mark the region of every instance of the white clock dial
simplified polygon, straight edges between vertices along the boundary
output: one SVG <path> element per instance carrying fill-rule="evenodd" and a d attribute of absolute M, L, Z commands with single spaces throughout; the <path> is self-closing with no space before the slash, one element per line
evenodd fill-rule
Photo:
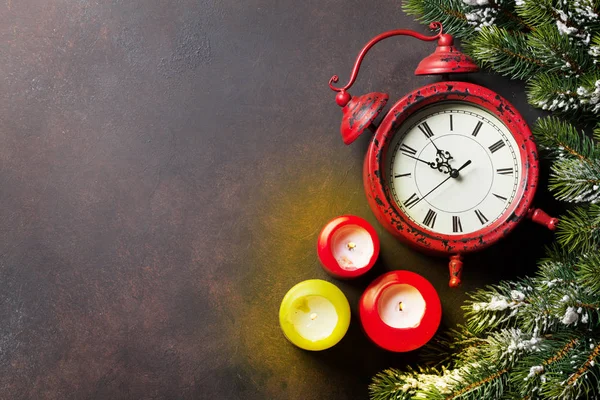
<path fill-rule="evenodd" d="M 500 218 L 514 202 L 522 176 L 520 151 L 511 133 L 501 120 L 487 110 L 465 102 L 442 102 L 418 111 L 406 120 L 395 134 L 390 144 L 387 164 L 391 193 L 399 209 L 409 218 L 424 229 L 447 235 L 463 235 L 478 231 Z"/>

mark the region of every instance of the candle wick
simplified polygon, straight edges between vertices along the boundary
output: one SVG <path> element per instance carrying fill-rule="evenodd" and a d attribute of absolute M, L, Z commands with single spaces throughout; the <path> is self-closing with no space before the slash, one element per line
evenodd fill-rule
<path fill-rule="evenodd" d="M 398 307 L 399 311 L 403 311 L 403 303 L 401 300 L 398 305 Z"/>
<path fill-rule="evenodd" d="M 347 246 L 350 251 L 354 251 L 356 247 L 356 244 L 353 242 L 349 242 L 348 241 Z"/>
<path fill-rule="evenodd" d="M 317 313 L 313 313 L 310 315 L 310 319 L 312 320 L 315 320 L 317 317 Z"/>

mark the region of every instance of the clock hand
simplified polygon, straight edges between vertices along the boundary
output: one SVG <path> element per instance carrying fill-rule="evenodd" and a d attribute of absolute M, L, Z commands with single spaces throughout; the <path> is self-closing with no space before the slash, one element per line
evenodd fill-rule
<path fill-rule="evenodd" d="M 430 135 L 426 135 L 426 136 L 430 141 L 436 150 L 436 155 L 441 158 L 438 159 L 436 156 L 436 164 L 437 162 L 436 168 L 438 168 L 438 170 L 441 165 L 444 165 L 449 166 L 448 161 L 453 158 L 449 152 L 444 150 L 440 150 L 435 143 L 435 142 L 431 137 Z"/>
<path fill-rule="evenodd" d="M 462 165 L 462 166 L 455 170 L 452 170 L 450 174 L 450 175 L 452 178 L 456 178 L 459 176 L 459 172 L 467 166 L 471 164 L 471 160 L 469 160 Z"/>
<path fill-rule="evenodd" d="M 429 165 L 433 168 L 438 170 L 444 173 L 449 173 L 453 170 L 449 164 L 449 160 L 454 159 L 449 152 L 444 150 L 440 150 L 437 146 L 432 138 L 428 137 L 430 141 L 433 145 L 436 150 L 436 162 Z"/>
<path fill-rule="evenodd" d="M 428 164 L 431 168 L 436 169 L 437 167 L 434 162 L 428 162 L 424 160 L 410 155 L 405 153 L 401 153 L 404 155 L 411 158 L 424 163 Z"/>
<path fill-rule="evenodd" d="M 445 174 L 454 171 L 449 164 L 449 160 L 453 158 L 448 151 L 440 150 L 431 139 L 430 137 L 429 139 L 436 149 L 437 150 L 436 155 L 436 162 L 429 162 L 406 153 L 401 153 L 408 157 L 426 164 L 432 168 L 444 173 Z"/>
<path fill-rule="evenodd" d="M 439 152 L 440 154 L 440 151 L 438 147 L 437 147 L 435 143 L 431 138 L 432 137 L 428 136 L 426 137 L 428 138 L 435 148 L 438 154 Z"/>
<path fill-rule="evenodd" d="M 429 162 L 419 158 L 413 156 L 406 153 L 401 153 L 408 157 L 429 165 L 431 169 L 436 169 L 444 174 L 451 173 L 452 169 L 447 160 L 452 159 L 449 152 L 445 152 L 446 154 L 446 160 L 440 162 L 439 156 L 444 157 L 442 152 L 438 154 L 438 157 L 436 157 L 436 162 Z"/>
<path fill-rule="evenodd" d="M 462 166 L 457 169 L 451 171 L 449 176 L 446 178 L 421 198 L 414 203 L 413 202 L 413 206 L 417 204 L 426 197 L 441 186 L 450 179 L 452 178 L 456 178 L 459 176 L 459 172 L 467 166 L 471 164 L 471 160 L 466 161 Z"/>

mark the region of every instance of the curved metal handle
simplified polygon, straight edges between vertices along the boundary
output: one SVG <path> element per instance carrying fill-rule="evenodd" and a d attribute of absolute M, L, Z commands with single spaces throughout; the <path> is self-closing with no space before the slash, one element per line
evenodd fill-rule
<path fill-rule="evenodd" d="M 431 22 L 429 26 L 430 30 L 439 29 L 439 32 L 433 36 L 426 36 L 412 30 L 402 29 L 387 31 L 375 37 L 368 42 L 359 53 L 352 71 L 350 80 L 344 87 L 338 88 L 332 85 L 340 80 L 337 75 L 333 75 L 329 82 L 329 87 L 334 91 L 338 92 L 345 91 L 353 85 L 357 77 L 362 61 L 366 55 L 367 52 L 378 42 L 389 37 L 402 35 L 411 36 L 424 41 L 432 41 L 438 39 L 442 34 L 442 30 L 443 28 L 441 22 Z"/>

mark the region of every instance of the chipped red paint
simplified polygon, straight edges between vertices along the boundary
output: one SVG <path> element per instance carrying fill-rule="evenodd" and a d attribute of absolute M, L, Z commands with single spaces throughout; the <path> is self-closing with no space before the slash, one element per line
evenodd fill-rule
<path fill-rule="evenodd" d="M 371 143 L 364 163 L 364 183 L 369 203 L 379 221 L 393 234 L 403 241 L 419 249 L 438 255 L 452 254 L 449 266 L 451 276 L 450 287 L 459 286 L 462 269 L 461 254 L 485 248 L 506 235 L 526 216 L 554 230 L 559 221 L 538 210 L 530 210 L 538 179 L 538 161 L 536 147 L 531 133 L 523 118 L 510 103 L 491 90 L 473 84 L 461 82 L 442 82 L 417 89 L 396 103 L 384 118 Z M 523 178 L 514 201 L 504 214 L 491 225 L 473 234 L 455 236 L 443 235 L 418 227 L 402 214 L 391 199 L 388 186 L 383 173 L 387 148 L 392 137 L 404 120 L 422 107 L 444 100 L 465 101 L 483 107 L 499 117 L 513 134 L 521 153 Z M 387 31 L 371 39 L 363 48 L 356 59 L 349 82 L 341 88 L 332 85 L 340 80 L 336 74 L 329 81 L 330 89 L 337 92 L 336 103 L 344 109 L 341 130 L 344 143 L 350 144 L 367 128 L 374 130 L 373 121 L 385 106 L 389 95 L 381 93 L 373 93 L 354 99 L 347 91 L 356 80 L 362 61 L 371 47 L 381 40 L 394 36 L 407 35 L 426 41 L 438 40 L 435 52 L 421 61 L 416 70 L 415 75 L 443 74 L 477 72 L 478 68 L 471 58 L 456 49 L 453 36 L 442 32 L 442 23 L 432 22 L 429 29 L 440 29 L 435 36 L 425 36 L 409 30 Z"/>
<path fill-rule="evenodd" d="M 397 36 L 411 36 L 423 41 L 433 41 L 443 36 L 447 37 L 441 42 L 445 43 L 448 37 L 453 38 L 449 35 L 443 35 L 443 28 L 441 22 L 435 21 L 429 24 L 430 30 L 439 30 L 438 33 L 432 36 L 427 36 L 412 30 L 402 29 L 392 30 L 381 33 L 370 40 L 361 50 L 356 60 L 349 80 L 347 84 L 340 88 L 334 86 L 333 84 L 339 81 L 339 75 L 334 75 L 330 78 L 329 85 L 331 90 L 342 93 L 348 90 L 354 83 L 358 75 L 362 61 L 370 49 L 379 42 L 390 37 Z M 340 104 L 340 106 L 344 106 L 346 104 Z"/>
<path fill-rule="evenodd" d="M 389 96 L 384 93 L 371 93 L 357 97 L 351 97 L 348 92 L 343 91 L 337 94 L 336 100 L 340 99 L 341 95 L 345 97 L 341 100 L 349 99 L 346 105 L 338 101 L 339 105 L 343 106 L 342 110 L 343 114 L 342 121 L 340 129 L 343 140 L 345 144 L 350 144 L 356 140 L 381 112 L 387 103 Z"/>
<path fill-rule="evenodd" d="M 449 268 L 450 276 L 449 287 L 458 287 L 460 284 L 460 278 L 462 271 L 463 265 L 462 256 L 459 254 L 455 254 L 450 257 Z"/>
<path fill-rule="evenodd" d="M 457 50 L 454 44 L 454 40 L 452 36 L 448 34 L 442 34 L 438 40 L 438 45 L 434 53 L 422 60 L 415 71 L 415 75 L 427 75 L 477 72 L 479 68 L 470 57 Z"/>
<path fill-rule="evenodd" d="M 387 38 L 395 36 L 410 36 L 425 41 L 432 41 L 438 39 L 438 45 L 434 53 L 427 57 L 420 63 L 415 72 L 416 75 L 433 74 L 465 73 L 478 71 L 478 67 L 470 57 L 458 51 L 454 45 L 454 40 L 451 35 L 442 33 L 442 23 L 435 21 L 428 26 L 433 30 L 439 29 L 438 33 L 432 36 L 426 36 L 411 30 L 401 29 L 386 31 L 370 40 L 361 50 L 356 60 L 348 83 L 342 87 L 336 87 L 332 84 L 339 82 L 339 75 L 334 75 L 330 78 L 329 85 L 330 89 L 337 92 L 336 103 L 343 108 L 343 115 L 341 127 L 341 132 L 344 143 L 349 144 L 356 140 L 381 112 L 388 100 L 388 95 L 383 93 L 370 93 L 366 95 L 354 98 L 347 91 L 354 83 L 358 75 L 362 61 L 370 49 L 379 42 Z"/>
<path fill-rule="evenodd" d="M 483 249 L 510 233 L 528 213 L 537 188 L 539 168 L 536 146 L 530 130 L 520 113 L 506 100 L 493 91 L 471 83 L 449 81 L 425 86 L 410 93 L 395 104 L 387 114 L 378 128 L 368 149 L 364 164 L 364 183 L 368 201 L 375 215 L 385 228 L 402 241 L 420 250 L 437 255 L 457 255 Z M 392 199 L 384 171 L 389 144 L 393 136 L 403 122 L 411 115 L 425 106 L 447 100 L 469 102 L 484 108 L 497 116 L 507 127 L 513 135 L 521 154 L 523 178 L 515 196 L 515 200 L 502 216 L 491 225 L 475 233 L 455 236 L 445 235 L 424 229 L 414 223 L 402 213 Z M 451 286 L 459 285 L 462 263 L 459 257 L 451 260 Z"/>
<path fill-rule="evenodd" d="M 553 231 L 556 230 L 559 220 L 556 218 L 551 217 L 541 209 L 530 209 L 527 215 L 532 221 L 547 227 L 548 229 Z"/>

